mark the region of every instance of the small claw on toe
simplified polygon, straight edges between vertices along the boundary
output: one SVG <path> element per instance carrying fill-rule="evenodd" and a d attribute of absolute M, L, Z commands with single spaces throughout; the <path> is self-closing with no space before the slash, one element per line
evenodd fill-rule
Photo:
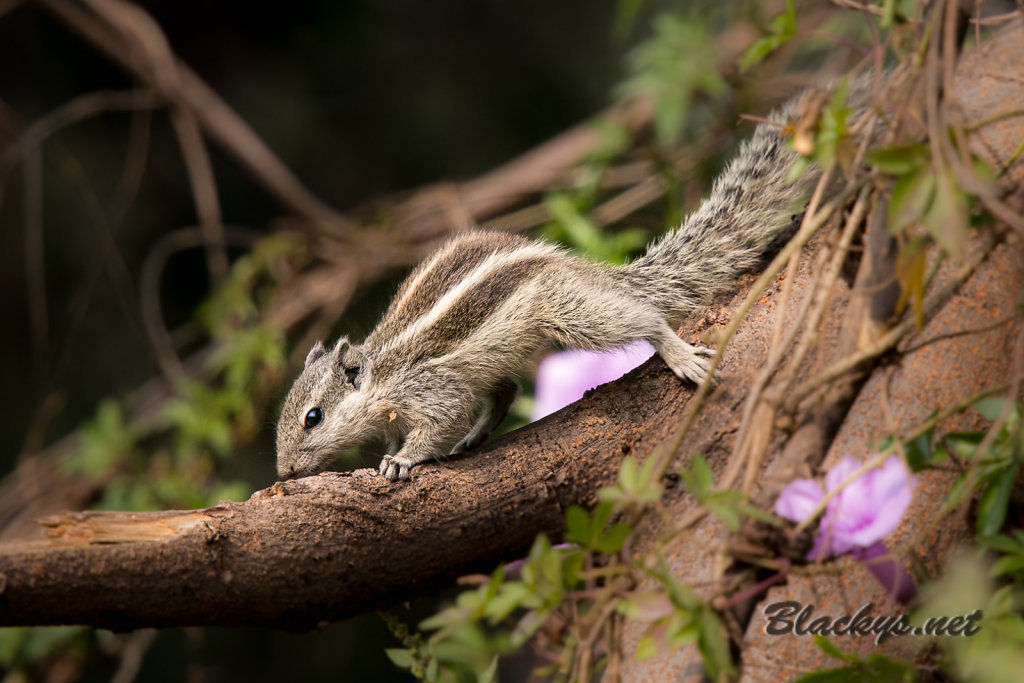
<path fill-rule="evenodd" d="M 465 451 L 475 448 L 484 442 L 486 435 L 476 436 L 468 435 L 454 446 L 450 452 L 450 455 L 456 455 Z"/>
<path fill-rule="evenodd" d="M 716 353 L 716 349 L 704 347 L 697 346 L 693 347 L 694 354 L 705 357 L 712 357 Z"/>
<path fill-rule="evenodd" d="M 407 463 L 400 462 L 394 457 L 389 455 L 385 455 L 382 460 L 378 472 L 390 481 L 405 480 L 410 480 L 410 472 L 411 466 Z"/>

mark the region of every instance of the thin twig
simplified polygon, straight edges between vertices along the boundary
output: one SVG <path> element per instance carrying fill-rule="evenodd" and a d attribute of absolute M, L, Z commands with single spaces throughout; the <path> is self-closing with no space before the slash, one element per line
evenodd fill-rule
<path fill-rule="evenodd" d="M 22 132 L 18 138 L 5 149 L 0 159 L 0 180 L 7 174 L 12 166 L 30 150 L 38 148 L 45 140 L 63 128 L 106 112 L 139 111 L 150 110 L 160 105 L 159 98 L 151 90 L 131 90 L 129 91 L 95 91 L 75 98 L 36 120 Z"/>
<path fill-rule="evenodd" d="M 176 77 L 175 81 L 158 83 L 166 89 L 158 91 L 163 98 L 189 110 L 212 139 L 216 141 L 248 171 L 250 175 L 282 203 L 296 214 L 322 226 L 329 226 L 336 231 L 348 225 L 340 214 L 309 192 L 295 176 L 237 114 L 181 61 L 176 59 Z M 156 86 L 149 64 L 137 54 L 131 52 L 113 29 L 100 18 L 67 0 L 39 0 L 41 5 L 87 40 L 96 48 L 144 82 Z"/>
<path fill-rule="evenodd" d="M 24 252 L 26 268 L 26 291 L 31 335 L 33 346 L 33 364 L 37 381 L 43 377 L 45 364 L 49 358 L 49 316 L 47 298 L 43 216 L 43 174 L 41 154 L 37 148 L 24 156 Z"/>
<path fill-rule="evenodd" d="M 173 341 L 163 319 L 159 284 L 167 262 L 175 253 L 206 245 L 206 237 L 200 228 L 183 228 L 162 236 L 150 249 L 145 258 L 140 272 L 139 295 L 140 309 L 145 331 L 161 373 L 171 386 L 175 386 L 188 375 L 174 347 Z M 252 230 L 233 229 L 226 232 L 225 238 L 244 244 L 251 244 L 259 235 Z"/>
<path fill-rule="evenodd" d="M 151 133 L 152 113 L 143 109 L 132 116 L 126 149 L 124 165 L 108 206 L 108 214 L 111 225 L 116 227 L 120 225 L 138 193 L 148 157 Z"/>
<path fill-rule="evenodd" d="M 211 162 L 196 119 L 190 112 L 177 107 L 170 115 L 184 159 L 190 182 L 200 229 L 203 235 L 207 266 L 213 286 L 220 283 L 228 272 L 228 260 L 225 247 L 224 229 L 217 189 Z"/>

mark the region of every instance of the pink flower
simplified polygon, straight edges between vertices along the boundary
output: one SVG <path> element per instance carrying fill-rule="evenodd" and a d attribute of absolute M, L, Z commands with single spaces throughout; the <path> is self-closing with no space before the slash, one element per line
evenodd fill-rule
<path fill-rule="evenodd" d="M 532 420 L 537 420 L 581 398 L 587 390 L 619 378 L 645 361 L 654 353 L 653 347 L 645 340 L 636 340 L 621 348 L 602 352 L 574 350 L 558 352 L 550 355 L 541 362 L 536 376 L 536 400 L 532 415 Z"/>
<path fill-rule="evenodd" d="M 876 577 L 896 599 L 906 603 L 914 594 L 913 580 L 895 560 L 877 560 L 889 554 L 883 540 L 899 526 L 911 502 L 916 481 L 901 458 L 894 456 L 885 460 L 881 468 L 870 470 L 851 482 L 828 502 L 808 559 L 816 559 L 832 554 L 850 553 L 865 563 Z M 807 479 L 799 479 L 790 483 L 776 500 L 775 511 L 779 516 L 802 523 L 812 514 L 826 495 L 818 483 Z M 837 489 L 844 480 L 860 468 L 861 464 L 847 455 L 827 473 L 825 481 L 828 492 Z"/>
<path fill-rule="evenodd" d="M 844 554 L 856 548 L 865 548 L 884 538 L 898 527 L 912 499 L 915 481 L 900 458 L 894 456 L 887 459 L 880 468 L 871 470 L 854 480 L 829 501 L 820 525 L 815 550 L 824 550 L 826 554 Z M 798 479 L 789 484 L 776 501 L 775 510 L 780 516 L 799 522 L 804 521 L 824 499 L 825 493 L 814 480 Z M 845 456 L 826 476 L 826 487 L 829 492 L 833 491 L 862 465 L 849 456 Z"/>

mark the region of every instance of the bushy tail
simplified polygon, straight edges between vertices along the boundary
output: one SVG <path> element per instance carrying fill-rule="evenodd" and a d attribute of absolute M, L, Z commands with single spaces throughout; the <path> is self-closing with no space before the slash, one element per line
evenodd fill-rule
<path fill-rule="evenodd" d="M 814 164 L 796 182 L 787 182 L 786 176 L 797 154 L 785 144 L 777 126 L 761 123 L 714 183 L 710 197 L 676 229 L 649 247 L 645 255 L 616 271 L 634 294 L 658 308 L 672 324 L 698 306 L 709 302 L 714 295 L 729 287 L 739 275 L 758 266 L 780 231 L 788 226 L 792 214 L 799 209 L 799 201 L 805 199 L 820 173 Z M 792 100 L 770 116 L 771 121 L 786 124 L 797 108 L 797 100 Z"/>

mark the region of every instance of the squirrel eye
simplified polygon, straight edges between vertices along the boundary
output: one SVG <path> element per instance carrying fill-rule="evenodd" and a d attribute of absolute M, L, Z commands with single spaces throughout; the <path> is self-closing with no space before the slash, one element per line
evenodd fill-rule
<path fill-rule="evenodd" d="M 305 417 L 304 424 L 306 429 L 312 428 L 318 425 L 323 419 L 323 413 L 321 409 L 316 406 L 308 411 Z"/>
<path fill-rule="evenodd" d="M 345 374 L 348 382 L 354 384 L 360 370 L 360 366 L 356 366 L 352 367 L 348 367 L 343 370 Z"/>

